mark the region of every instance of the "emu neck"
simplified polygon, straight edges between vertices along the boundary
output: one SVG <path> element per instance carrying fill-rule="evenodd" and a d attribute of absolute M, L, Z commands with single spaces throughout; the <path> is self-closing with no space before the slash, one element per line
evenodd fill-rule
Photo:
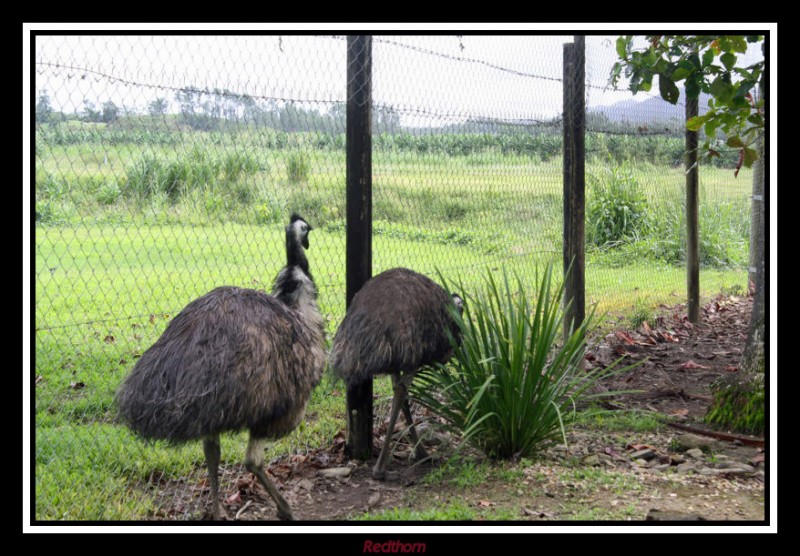
<path fill-rule="evenodd" d="M 291 231 L 287 231 L 286 238 L 287 267 L 297 266 L 301 268 L 306 275 L 313 281 L 313 279 L 310 273 L 308 260 L 305 254 L 305 250 L 296 239 Z"/>

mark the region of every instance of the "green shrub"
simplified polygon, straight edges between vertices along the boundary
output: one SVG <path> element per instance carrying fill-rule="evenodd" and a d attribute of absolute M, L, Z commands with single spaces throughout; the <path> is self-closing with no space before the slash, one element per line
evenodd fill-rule
<path fill-rule="evenodd" d="M 115 181 L 104 181 L 97 189 L 95 197 L 98 203 L 102 205 L 112 205 L 121 197 L 121 191 L 118 185 Z"/>
<path fill-rule="evenodd" d="M 304 153 L 296 152 L 289 155 L 286 162 L 287 174 L 289 183 L 296 184 L 308 181 L 310 166 L 308 156 Z"/>
<path fill-rule="evenodd" d="M 632 171 L 625 165 L 607 167 L 605 175 L 601 178 L 590 176 L 591 187 L 587 205 L 586 224 L 586 237 L 589 242 L 600 247 L 613 246 L 636 240 L 645 230 L 648 222 L 647 215 L 647 201 Z"/>
<path fill-rule="evenodd" d="M 248 153 L 233 152 L 228 154 L 222 159 L 221 166 L 224 179 L 228 181 L 235 181 L 244 176 L 250 176 L 259 172 L 262 168 L 261 164 L 256 156 Z"/>
<path fill-rule="evenodd" d="M 749 239 L 749 206 L 745 199 L 739 202 L 720 203 L 701 200 L 699 204 L 699 258 L 702 266 L 717 268 L 746 265 Z M 685 203 L 683 199 L 674 198 L 659 205 L 657 212 L 659 217 L 651 222 L 651 228 L 646 239 L 647 250 L 652 258 L 671 264 L 683 264 L 686 260 L 687 231 L 686 222 Z"/>
<path fill-rule="evenodd" d="M 156 193 L 170 191 L 167 182 L 168 178 L 166 175 L 163 163 L 159 158 L 151 155 L 144 155 L 127 169 L 127 184 L 125 190 L 128 194 L 143 199 L 147 199 L 153 197 Z"/>
<path fill-rule="evenodd" d="M 565 438 L 565 427 L 575 415 L 575 402 L 582 397 L 591 397 L 586 390 L 596 382 L 621 370 L 615 370 L 615 364 L 604 370 L 583 372 L 581 365 L 585 348 L 585 339 L 593 320 L 591 315 L 562 343 L 563 313 L 561 307 L 563 285 L 554 289 L 552 283 L 552 265 L 548 265 L 538 286 L 535 299 L 531 302 L 518 275 L 512 280 L 504 270 L 500 284 L 488 271 L 483 289 L 474 294 L 465 292 L 462 284 L 449 284 L 442 278 L 446 290 L 462 292 L 465 302 L 464 315 L 453 314 L 461 332 L 461 344 L 456 346 L 451 366 L 440 365 L 420 373 L 411 387 L 412 395 L 444 421 L 446 428 L 474 445 L 494 459 L 534 455 L 559 438 Z"/>

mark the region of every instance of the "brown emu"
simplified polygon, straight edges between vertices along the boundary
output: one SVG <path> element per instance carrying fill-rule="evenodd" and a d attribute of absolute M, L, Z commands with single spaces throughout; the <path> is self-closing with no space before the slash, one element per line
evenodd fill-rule
<path fill-rule="evenodd" d="M 331 370 L 349 384 L 356 384 L 377 374 L 391 374 L 394 392 L 388 428 L 382 450 L 373 470 L 373 477 L 379 480 L 387 479 L 386 468 L 390 454 L 389 445 L 400 409 L 402 409 L 410 428 L 411 438 L 415 445 L 417 459 L 425 455 L 414 427 L 408 399 L 408 388 L 415 373 L 425 366 L 437 362 L 446 363 L 453 353 L 448 333 L 458 338 L 458 328 L 450 313 L 450 307 L 454 304 L 459 310 L 463 310 L 463 302 L 457 294 L 448 295 L 442 287 L 424 275 L 405 268 L 395 268 L 384 272 L 368 280 L 354 297 L 335 336 L 329 359 Z"/>
<path fill-rule="evenodd" d="M 142 355 L 117 393 L 120 416 L 130 428 L 146 439 L 162 439 L 177 444 L 202 438 L 211 489 L 214 519 L 219 519 L 218 469 L 220 458 L 219 433 L 249 429 L 249 440 L 245 463 L 246 469 L 256 475 L 277 505 L 278 518 L 285 520 L 293 519 L 290 507 L 264 472 L 264 444 L 267 439 L 277 439 L 290 433 L 301 421 L 311 392 L 321 379 L 325 361 L 323 320 L 317 307 L 316 290 L 303 248 L 308 248 L 308 236 L 311 226 L 299 216 L 293 214 L 286 230 L 287 265 L 277 275 L 271 296 L 256 290 L 227 286 L 217 288 L 188 304 L 169 324 L 160 338 Z"/>

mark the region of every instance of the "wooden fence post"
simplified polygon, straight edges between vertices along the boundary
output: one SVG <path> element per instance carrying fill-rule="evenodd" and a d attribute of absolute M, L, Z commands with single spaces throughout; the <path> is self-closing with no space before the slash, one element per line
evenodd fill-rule
<path fill-rule="evenodd" d="M 563 166 L 564 192 L 563 259 L 565 283 L 564 302 L 570 304 L 564 320 L 564 333 L 566 337 L 582 323 L 585 317 L 585 36 L 575 36 L 574 43 L 564 44 L 563 59 Z"/>
<path fill-rule="evenodd" d="M 688 317 L 691 323 L 697 324 L 699 320 L 699 223 L 698 194 L 699 182 L 698 159 L 698 131 L 691 131 L 687 129 L 685 136 L 686 160 L 686 211 L 687 233 L 687 295 Z M 698 115 L 699 105 L 698 99 L 692 99 L 686 98 L 686 121 Z"/>
<path fill-rule="evenodd" d="M 347 95 L 346 118 L 346 277 L 346 303 L 348 307 L 354 296 L 372 274 L 372 177 L 371 96 L 372 36 L 347 36 Z M 348 387 L 346 395 L 347 413 L 347 430 L 346 453 L 351 458 L 366 460 L 372 457 L 373 401 L 373 389 L 372 378 L 356 386 Z"/>

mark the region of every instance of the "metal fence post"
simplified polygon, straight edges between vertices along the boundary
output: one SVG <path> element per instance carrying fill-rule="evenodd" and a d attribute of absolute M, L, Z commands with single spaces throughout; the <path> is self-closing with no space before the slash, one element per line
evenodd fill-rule
<path fill-rule="evenodd" d="M 696 324 L 699 320 L 699 220 L 698 197 L 699 178 L 698 165 L 698 133 L 687 129 L 685 136 L 686 150 L 686 211 L 687 233 L 687 300 L 689 321 Z M 686 120 L 698 116 L 699 103 L 697 98 L 693 99 L 686 98 Z"/>
<path fill-rule="evenodd" d="M 564 84 L 563 89 L 563 150 L 564 208 L 563 235 L 563 262 L 565 278 L 564 302 L 570 304 L 564 320 L 564 332 L 566 337 L 582 323 L 585 317 L 585 54 L 585 36 L 575 36 L 574 43 L 564 44 L 563 57 Z"/>
<path fill-rule="evenodd" d="M 368 36 L 348 36 L 347 43 L 346 171 L 347 220 L 346 243 L 346 302 L 348 306 L 357 292 L 372 275 L 372 167 L 371 106 L 372 38 Z M 347 388 L 347 434 L 346 451 L 349 457 L 365 460 L 372 456 L 373 386 L 371 379 Z"/>

